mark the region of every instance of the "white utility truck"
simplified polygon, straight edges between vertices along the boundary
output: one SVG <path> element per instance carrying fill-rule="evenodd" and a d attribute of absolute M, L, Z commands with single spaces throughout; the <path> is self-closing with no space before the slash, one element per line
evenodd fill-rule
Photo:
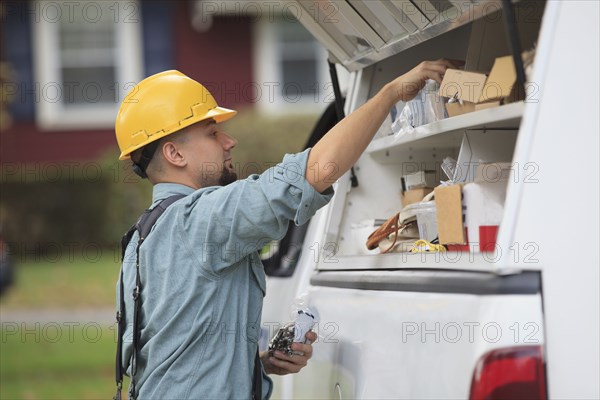
<path fill-rule="evenodd" d="M 599 266 L 599 1 L 402 0 L 304 1 L 291 2 L 301 23 L 329 50 L 330 59 L 351 72 L 344 110 L 347 115 L 364 103 L 386 83 L 423 61 L 445 58 L 466 60 L 465 70 L 488 73 L 501 57 L 512 56 L 513 89 L 522 90 L 524 100 L 513 101 L 505 97 L 485 108 L 474 99 L 471 111 L 399 130 L 390 123 L 403 111 L 400 107 L 383 126 L 352 170 L 336 183 L 334 199 L 312 219 L 304 235 L 301 254 L 297 259 L 283 260 L 280 271 L 268 278 L 262 328 L 272 337 L 276 325 L 290 321 L 290 308 L 298 297 L 317 314 L 319 339 L 308 367 L 299 373 L 275 379 L 274 398 L 355 399 L 516 399 L 521 398 L 600 399 Z M 466 191 L 478 182 L 472 175 L 455 181 L 462 184 L 465 226 L 473 227 L 475 210 L 484 217 L 493 202 L 497 229 L 492 251 L 481 251 L 474 239 L 454 251 L 417 253 L 368 251 L 364 245 L 370 230 L 403 209 L 404 178 L 416 172 L 434 173 L 436 186 L 448 179 L 441 170 L 445 158 L 461 162 L 496 166 L 509 175 L 500 180 L 501 201 L 482 198 L 479 206 L 468 204 Z M 448 223 L 440 213 L 442 199 L 436 194 L 439 240 Z M 534 54 L 533 63 L 524 68 L 521 53 Z M 465 94 L 454 98 L 455 105 L 466 106 Z"/>

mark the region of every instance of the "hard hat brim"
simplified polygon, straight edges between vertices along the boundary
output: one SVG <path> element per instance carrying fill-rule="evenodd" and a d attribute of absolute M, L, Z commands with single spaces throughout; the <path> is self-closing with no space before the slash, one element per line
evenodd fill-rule
<path fill-rule="evenodd" d="M 215 119 L 215 122 L 218 123 L 224 122 L 230 119 L 237 114 L 237 111 L 218 106 L 208 111 L 207 115 L 206 113 L 206 118 L 201 119 L 203 120 L 211 118 Z"/>
<path fill-rule="evenodd" d="M 156 140 L 185 128 L 199 122 L 209 119 L 214 119 L 216 123 L 224 122 L 230 119 L 236 115 L 237 111 L 218 106 L 211 109 L 200 118 L 191 117 L 191 118 L 183 120 L 179 126 L 175 129 L 170 129 L 172 130 L 158 132 L 153 135 Z M 145 146 L 149 142 L 145 142 L 137 146 L 132 147 L 121 153 L 118 160 L 126 160 L 130 159 L 130 154 L 134 151 Z"/>

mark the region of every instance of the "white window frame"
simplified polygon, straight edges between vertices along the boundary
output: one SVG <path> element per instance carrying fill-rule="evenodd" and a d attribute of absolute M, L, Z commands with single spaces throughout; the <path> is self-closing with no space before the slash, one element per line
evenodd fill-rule
<path fill-rule="evenodd" d="M 256 105 L 260 112 L 267 114 L 301 113 L 312 114 L 321 112 L 327 104 L 333 101 L 334 97 L 327 65 L 327 51 L 316 42 L 320 49 L 317 54 L 317 79 L 320 90 L 318 94 L 308 93 L 302 94 L 296 102 L 294 98 L 286 99 L 281 95 L 281 85 L 283 81 L 283 74 L 281 68 L 282 56 L 278 51 L 277 24 L 265 18 L 257 21 L 254 25 L 254 65 L 255 77 L 260 93 L 256 93 Z M 349 75 L 346 70 L 342 71 L 338 68 L 338 73 L 341 73 L 340 84 L 343 90 Z"/>
<path fill-rule="evenodd" d="M 56 12 L 51 15 L 43 15 L 52 12 L 51 7 L 60 7 L 62 15 L 68 17 L 70 12 L 82 12 L 82 2 L 67 2 L 71 4 L 54 1 L 36 0 L 34 5 L 36 14 L 32 18 L 35 84 L 36 96 L 36 120 L 39 127 L 44 130 L 104 129 L 113 128 L 120 103 L 126 94 L 143 78 L 143 52 L 141 10 L 140 2 L 136 0 L 114 0 L 111 4 L 120 8 L 110 18 L 115 18 L 116 68 L 116 80 L 114 89 L 118 100 L 113 103 L 93 103 L 65 107 L 62 100 L 61 77 L 60 41 L 59 24 Z"/>

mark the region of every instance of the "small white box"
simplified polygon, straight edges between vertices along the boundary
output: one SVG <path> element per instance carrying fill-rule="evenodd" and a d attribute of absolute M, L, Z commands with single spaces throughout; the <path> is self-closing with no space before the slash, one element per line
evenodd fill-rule
<path fill-rule="evenodd" d="M 434 187 L 439 185 L 439 178 L 435 170 L 427 170 L 423 171 L 420 171 L 410 174 L 403 176 L 405 189 L 410 190 L 417 188 L 426 187 Z"/>

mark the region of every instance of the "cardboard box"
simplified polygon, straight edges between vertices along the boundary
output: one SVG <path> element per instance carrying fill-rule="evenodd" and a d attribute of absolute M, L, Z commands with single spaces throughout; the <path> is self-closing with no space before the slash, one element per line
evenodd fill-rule
<path fill-rule="evenodd" d="M 447 245 L 450 251 L 470 251 L 474 252 L 487 251 L 493 251 L 495 247 L 498 228 L 503 212 L 503 204 L 506 191 L 506 181 L 495 183 L 472 183 L 465 185 L 439 186 L 434 189 L 435 195 L 438 236 L 440 244 Z"/>
<path fill-rule="evenodd" d="M 451 103 L 446 103 L 446 109 L 449 117 L 465 114 L 470 112 L 475 111 L 475 104 L 468 102 L 463 102 L 463 104 L 456 102 Z"/>
<path fill-rule="evenodd" d="M 478 102 L 486 102 L 494 100 L 500 100 L 505 99 L 505 102 L 513 101 L 517 100 L 516 88 L 517 76 L 512 56 L 503 56 L 496 59 L 488 78 L 483 89 L 483 92 Z"/>
<path fill-rule="evenodd" d="M 408 190 L 400 194 L 402 207 L 422 201 L 424 197 L 433 191 L 433 188 L 429 187 L 423 187 L 415 189 Z"/>
<path fill-rule="evenodd" d="M 454 97 L 470 103 L 479 103 L 487 80 L 486 74 L 482 73 L 472 72 L 454 69 L 448 69 L 445 73 L 438 94 L 443 97 L 452 98 Z"/>
<path fill-rule="evenodd" d="M 517 89 L 516 71 L 512 56 L 497 57 L 489 74 L 452 69 L 448 69 L 445 74 L 438 93 L 443 97 L 460 99 L 463 103 L 446 103 L 446 109 L 450 117 L 497 106 L 522 99 L 523 95 Z"/>
<path fill-rule="evenodd" d="M 434 189 L 436 206 L 436 211 L 438 230 L 438 235 L 440 244 L 466 244 L 466 237 L 463 222 L 462 197 L 462 185 L 452 185 L 450 186 L 439 186 Z"/>
<path fill-rule="evenodd" d="M 446 109 L 449 117 L 460 115 L 479 110 L 496 107 L 502 104 L 501 101 L 491 101 L 484 103 L 477 103 L 463 102 L 462 104 L 458 102 L 446 103 Z"/>
<path fill-rule="evenodd" d="M 501 105 L 503 103 L 500 101 L 491 101 L 489 102 L 483 103 L 479 103 L 474 105 L 474 111 L 476 111 L 484 109 L 496 107 Z"/>

